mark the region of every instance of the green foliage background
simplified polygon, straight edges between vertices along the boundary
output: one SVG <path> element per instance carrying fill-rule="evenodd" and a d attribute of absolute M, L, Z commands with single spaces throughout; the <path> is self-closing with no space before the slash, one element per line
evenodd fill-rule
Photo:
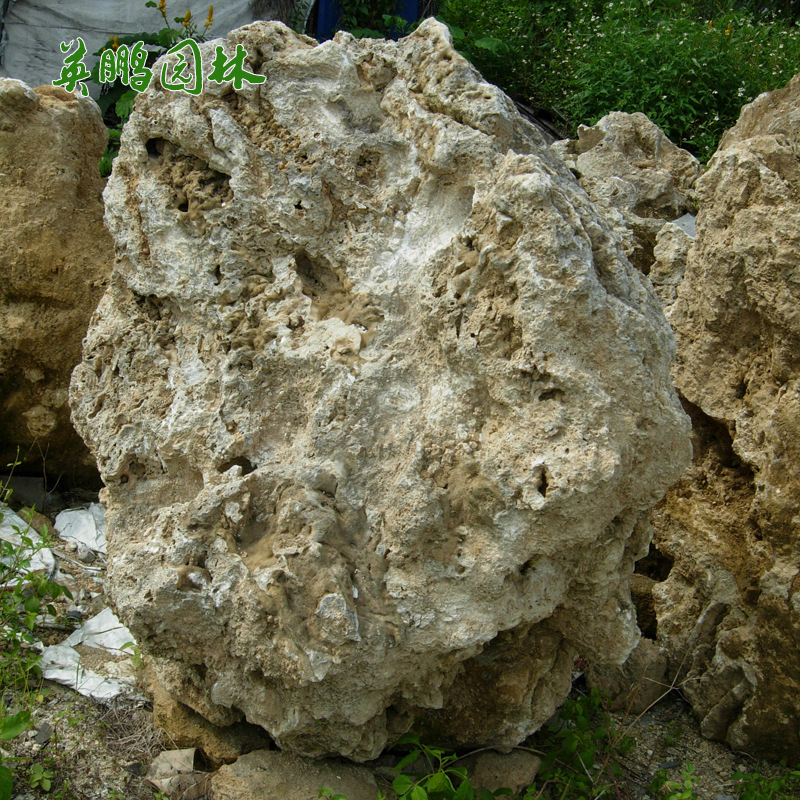
<path fill-rule="evenodd" d="M 711 156 L 722 133 L 736 122 L 741 107 L 762 92 L 783 86 L 800 68 L 800 3 L 795 0 L 767 4 L 753 0 L 468 0 L 445 0 L 438 15 L 454 31 L 457 46 L 479 69 L 486 79 L 503 88 L 510 96 L 552 116 L 571 136 L 579 123 L 592 124 L 609 111 L 645 112 L 673 141 L 705 161 Z"/>

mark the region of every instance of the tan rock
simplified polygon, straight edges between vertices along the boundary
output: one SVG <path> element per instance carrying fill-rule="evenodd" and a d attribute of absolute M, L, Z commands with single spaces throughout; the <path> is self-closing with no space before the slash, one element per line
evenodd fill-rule
<path fill-rule="evenodd" d="M 666 657 L 655 642 L 643 637 L 622 666 L 589 663 L 585 672 L 588 684 L 606 692 L 611 702 L 611 709 L 637 715 L 642 713 L 659 701 L 672 688 L 666 678 L 668 662 Z"/>
<path fill-rule="evenodd" d="M 800 498 L 800 218 L 800 76 L 780 91 L 762 96 L 744 109 L 739 123 L 725 135 L 697 189 L 700 204 L 696 243 L 688 254 L 686 273 L 669 314 L 679 345 L 674 377 L 694 424 L 694 464 L 653 515 L 656 549 L 675 562 L 668 578 L 654 588 L 659 643 L 670 655 L 672 669 L 700 720 L 703 734 L 755 755 L 800 758 Z"/>
<path fill-rule="evenodd" d="M 98 482 L 96 464 L 69 421 L 68 390 L 71 371 L 80 359 L 81 345 L 90 317 L 106 285 L 113 260 L 113 243 L 103 224 L 102 182 L 97 165 L 108 135 L 95 102 L 48 85 L 33 89 L 18 81 L 0 77 L 0 272 L 3 281 L 0 296 L 0 465 L 13 461 L 18 447 L 24 463 L 17 471 L 45 469 L 52 484 L 62 475 Z"/>
<path fill-rule="evenodd" d="M 700 163 L 689 153 L 673 144 L 659 128 L 642 113 L 611 112 L 591 127 L 579 126 L 577 139 L 558 142 L 552 146 L 576 174 L 580 184 L 605 215 L 617 235 L 625 244 L 631 261 L 645 274 L 649 274 L 655 258 L 654 253 L 658 233 L 667 221 L 676 219 L 694 210 L 694 185 L 702 170 Z"/>
<path fill-rule="evenodd" d="M 476 793 L 486 790 L 494 792 L 502 788 L 511 789 L 515 796 L 522 794 L 534 781 L 541 765 L 541 758 L 534 754 L 523 750 L 515 750 L 509 753 L 501 753 L 493 751 L 481 753 L 475 757 L 468 770 L 471 783 Z"/>
<path fill-rule="evenodd" d="M 214 800 L 318 800 L 321 788 L 327 788 L 352 800 L 374 800 L 378 795 L 378 786 L 371 772 L 365 767 L 327 759 L 311 760 L 278 751 L 259 750 L 241 757 L 235 763 L 224 766 L 212 775 L 211 784 Z"/>
<path fill-rule="evenodd" d="M 233 762 L 242 755 L 251 751 L 269 747 L 270 742 L 262 728 L 243 722 L 238 722 L 226 727 L 215 726 L 191 708 L 171 697 L 159 682 L 155 675 L 151 673 L 147 691 L 151 695 L 153 704 L 153 722 L 173 748 L 193 747 L 202 750 L 207 759 L 214 765 Z"/>
<path fill-rule="evenodd" d="M 264 727 L 283 750 L 368 760 L 410 728 L 449 744 L 512 747 L 545 722 L 568 692 L 575 653 L 618 663 L 639 640 L 628 587 L 633 564 L 648 548 L 647 512 L 688 463 L 688 423 L 669 382 L 673 339 L 655 295 L 565 167 L 508 99 L 454 51 L 446 28 L 430 19 L 401 42 L 357 40 L 346 34 L 320 45 L 277 24 L 253 24 L 228 35 L 224 47 L 243 46 L 266 82 L 237 89 L 208 82 L 199 97 L 163 91 L 157 82 L 137 100 L 105 198 L 118 258 L 108 291 L 98 307 L 70 390 L 75 422 L 96 456 L 107 488 L 109 566 L 107 584 L 116 608 L 156 667 L 170 694 L 219 726 L 245 719 Z"/>

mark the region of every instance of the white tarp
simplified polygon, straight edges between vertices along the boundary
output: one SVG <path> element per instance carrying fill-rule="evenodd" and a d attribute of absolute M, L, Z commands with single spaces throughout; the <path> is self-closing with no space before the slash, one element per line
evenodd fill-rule
<path fill-rule="evenodd" d="M 98 701 L 108 701 L 121 696 L 135 699 L 141 695 L 136 691 L 133 660 L 131 656 L 131 647 L 134 643 L 131 633 L 118 619 L 110 609 L 106 608 L 75 631 L 62 643 L 45 648 L 42 654 L 41 665 L 43 677 L 71 687 L 83 695 Z M 99 669 L 90 670 L 83 666 L 80 653 L 75 649 L 79 644 L 112 654 Z"/>
<path fill-rule="evenodd" d="M 59 79 L 64 60 L 59 44 L 82 37 L 88 50 L 83 63 L 90 71 L 96 60 L 92 53 L 98 50 L 114 35 L 129 35 L 144 32 L 156 32 L 165 26 L 158 9 L 146 7 L 144 0 L 95 0 L 89 3 L 80 3 L 73 0 L 14 0 L 2 21 L 5 46 L 0 65 L 0 76 L 17 78 L 34 87 Z M 222 37 L 229 31 L 258 19 L 283 19 L 288 22 L 291 15 L 292 2 L 288 0 L 228 0 L 214 5 L 214 22 L 209 35 L 215 38 Z M 200 30 L 208 12 L 209 3 L 196 0 L 167 0 L 167 15 L 171 26 L 178 27 L 173 19 L 190 9 L 197 19 Z M 86 82 L 93 96 L 99 91 L 98 85 Z M 0 1 L 0 14 L 4 4 Z"/>
<path fill-rule="evenodd" d="M 41 542 L 41 538 L 38 533 L 31 528 L 27 522 L 4 505 L 0 504 L 0 538 L 16 546 L 20 545 L 21 541 L 20 533 L 35 543 Z M 43 571 L 51 580 L 57 574 L 57 563 L 53 551 L 44 547 L 31 556 L 28 572 Z M 2 562 L 8 564 L 8 558 L 0 558 Z"/>
<path fill-rule="evenodd" d="M 98 503 L 91 503 L 88 508 L 78 508 L 65 510 L 58 514 L 55 520 L 55 528 L 61 539 L 74 541 L 78 544 L 83 544 L 95 551 L 104 554 L 106 553 L 106 525 L 104 515 L 104 508 Z"/>

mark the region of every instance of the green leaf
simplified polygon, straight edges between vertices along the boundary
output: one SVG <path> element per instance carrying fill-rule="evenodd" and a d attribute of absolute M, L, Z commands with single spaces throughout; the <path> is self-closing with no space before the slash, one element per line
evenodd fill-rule
<path fill-rule="evenodd" d="M 414 782 L 407 775 L 401 774 L 394 779 L 392 786 L 393 789 L 398 795 L 402 795 L 406 793 L 414 786 Z"/>
<path fill-rule="evenodd" d="M 440 771 L 435 773 L 427 778 L 425 785 L 426 790 L 430 793 L 438 792 L 443 794 L 449 790 L 452 791 L 453 787 L 451 781 L 445 773 Z"/>
<path fill-rule="evenodd" d="M 474 790 L 469 780 L 464 780 L 455 792 L 453 800 L 475 800 Z"/>
<path fill-rule="evenodd" d="M 415 749 L 402 758 L 400 762 L 394 767 L 394 771 L 398 773 L 402 772 L 405 768 L 413 763 L 419 756 L 421 752 L 419 749 Z"/>
<path fill-rule="evenodd" d="M 115 110 L 118 117 L 122 120 L 127 120 L 131 112 L 136 98 L 139 93 L 134 90 L 130 90 L 123 93 L 115 105 Z"/>
<path fill-rule="evenodd" d="M 420 786 L 418 785 L 413 787 L 410 794 L 410 800 L 428 800 L 428 795 L 426 791 Z"/>
<path fill-rule="evenodd" d="M 148 0 L 145 4 L 146 7 L 153 7 L 153 8 L 157 7 L 157 3 L 153 0 Z"/>
<path fill-rule="evenodd" d="M 7 767 L 0 765 L 0 800 L 11 800 L 11 796 L 13 788 L 13 779 L 12 774 Z"/>
<path fill-rule="evenodd" d="M 15 738 L 30 728 L 31 724 L 31 716 L 29 711 L 22 711 L 16 714 L 4 717 L 0 723 L 0 741 L 9 741 Z"/>

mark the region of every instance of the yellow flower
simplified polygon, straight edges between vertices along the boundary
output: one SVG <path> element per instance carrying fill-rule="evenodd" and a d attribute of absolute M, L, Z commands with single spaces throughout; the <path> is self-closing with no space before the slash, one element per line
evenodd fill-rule
<path fill-rule="evenodd" d="M 714 29 L 713 20 L 709 20 L 708 23 L 708 28 L 710 29 Z"/>
<path fill-rule="evenodd" d="M 112 40 L 111 47 L 114 52 L 116 52 L 119 46 L 119 39 L 118 35 L 114 35 L 113 39 Z"/>
<path fill-rule="evenodd" d="M 729 25 L 728 25 L 725 30 L 724 33 L 727 37 L 728 36 L 731 34 L 732 30 L 731 26 Z"/>
<path fill-rule="evenodd" d="M 182 25 L 187 28 L 190 26 L 191 22 L 191 11 L 187 10 L 183 20 Z"/>
<path fill-rule="evenodd" d="M 164 18 L 166 19 L 166 0 L 159 0 L 158 8 Z"/>
<path fill-rule="evenodd" d="M 212 25 L 213 23 L 213 5 L 210 5 L 206 22 L 203 24 L 207 31 Z"/>

